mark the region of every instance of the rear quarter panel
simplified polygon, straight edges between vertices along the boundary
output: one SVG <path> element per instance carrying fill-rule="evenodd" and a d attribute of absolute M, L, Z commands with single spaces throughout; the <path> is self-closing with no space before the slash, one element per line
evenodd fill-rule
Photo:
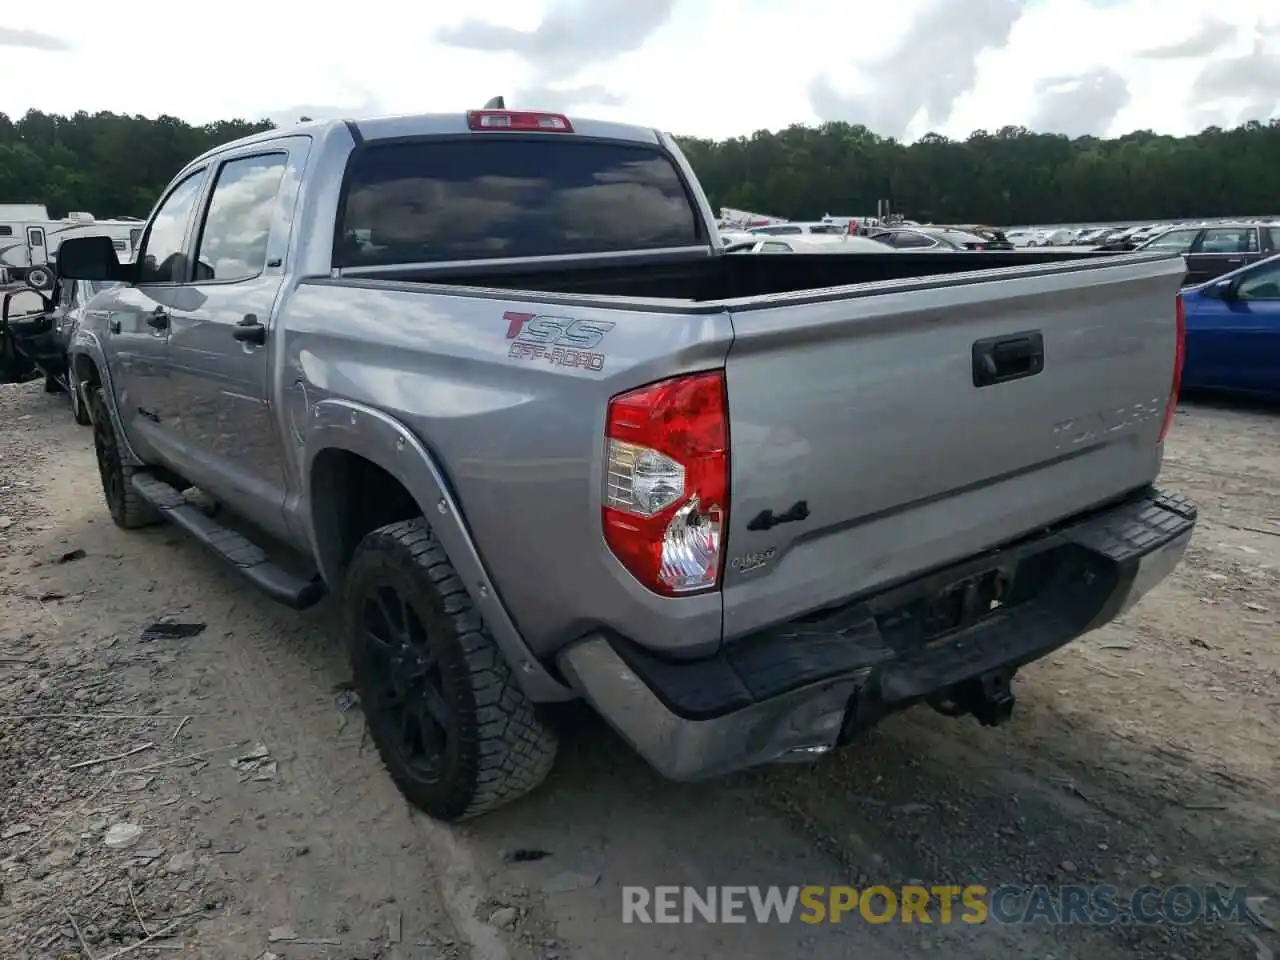
<path fill-rule="evenodd" d="M 541 656 L 591 629 L 612 629 L 640 643 L 694 653 L 715 648 L 721 638 L 722 606 L 719 594 L 672 600 L 646 592 L 607 551 L 601 529 L 601 486 L 604 424 L 609 397 L 652 381 L 681 373 L 722 367 L 732 335 L 724 310 L 622 309 L 604 303 L 567 302 L 431 292 L 379 281 L 321 281 L 300 284 L 284 301 L 279 327 L 279 372 L 286 437 L 304 424 L 310 405 L 331 396 L 371 405 L 399 419 L 428 448 L 450 485 L 489 574 L 524 640 Z M 556 363 L 551 354 L 514 345 L 508 312 L 590 321 L 607 330 L 593 351 L 602 356 L 598 370 Z M 306 451 L 300 443 L 293 453 L 295 470 L 304 471 Z M 433 504 L 420 504 L 429 518 Z"/>

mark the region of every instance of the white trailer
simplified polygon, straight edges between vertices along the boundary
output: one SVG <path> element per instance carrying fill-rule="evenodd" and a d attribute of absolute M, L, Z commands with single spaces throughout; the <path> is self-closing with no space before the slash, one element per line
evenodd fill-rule
<path fill-rule="evenodd" d="M 47 290 L 53 286 L 56 252 L 62 241 L 68 237 L 105 236 L 110 238 L 120 260 L 124 262 L 134 259 L 144 225 L 143 221 L 132 219 L 98 220 L 88 213 L 74 211 L 61 220 L 42 218 L 7 219 L 3 215 L 16 206 L 26 207 L 34 212 L 45 212 L 39 205 L 0 205 L 0 274 L 0 281 L 25 282 L 36 289 Z"/>

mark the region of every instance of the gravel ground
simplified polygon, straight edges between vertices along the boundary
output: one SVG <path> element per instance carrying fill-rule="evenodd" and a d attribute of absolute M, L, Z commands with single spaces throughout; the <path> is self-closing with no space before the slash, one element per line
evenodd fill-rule
<path fill-rule="evenodd" d="M 1263 958 L 1280 944 L 1280 869 L 1280 418 L 1273 412 L 1195 405 L 1179 412 L 1162 482 L 1199 500 L 1202 520 L 1186 560 L 1173 577 L 1124 618 L 1023 672 L 1014 722 L 993 732 L 920 709 L 891 719 L 843 753 L 815 766 L 772 768 L 710 784 L 676 785 L 657 778 L 599 723 L 570 710 L 560 762 L 548 784 L 530 799 L 463 828 L 445 828 L 409 811 L 380 769 L 346 693 L 347 667 L 331 634 L 329 604 L 299 616 L 259 598 L 173 529 L 117 530 L 103 508 L 88 431 L 73 425 L 64 398 L 42 394 L 40 383 L 0 389 L 0 956 L 7 959 L 182 955 L 203 958 L 468 958 L 502 960 L 692 957 L 776 958 L 1052 957 L 1056 960 Z M 1245 885 L 1265 902 L 1256 923 L 1176 927 L 904 924 L 635 926 L 621 923 L 622 885 L 891 884 L 913 882 Z"/>

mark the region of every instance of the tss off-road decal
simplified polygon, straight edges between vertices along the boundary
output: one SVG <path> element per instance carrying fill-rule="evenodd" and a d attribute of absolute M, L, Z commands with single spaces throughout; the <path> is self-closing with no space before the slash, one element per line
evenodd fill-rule
<path fill-rule="evenodd" d="M 505 312 L 504 317 L 508 324 L 506 338 L 512 342 L 509 351 L 509 358 L 541 361 L 551 365 L 572 367 L 593 371 L 602 370 L 607 354 L 595 350 L 615 324 L 607 321 L 595 321 L 517 312 Z"/>

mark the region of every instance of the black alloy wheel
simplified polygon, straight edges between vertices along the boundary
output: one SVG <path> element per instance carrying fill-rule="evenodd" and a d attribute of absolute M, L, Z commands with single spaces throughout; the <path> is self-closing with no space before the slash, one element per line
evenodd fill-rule
<path fill-rule="evenodd" d="M 385 742 L 395 751 L 400 761 L 426 783 L 438 782 L 457 735 L 451 725 L 451 712 L 446 694 L 448 682 L 427 636 L 426 616 L 391 583 L 381 579 L 368 585 L 361 602 L 362 640 L 375 698 L 370 707 L 372 721 L 384 731 Z"/>

